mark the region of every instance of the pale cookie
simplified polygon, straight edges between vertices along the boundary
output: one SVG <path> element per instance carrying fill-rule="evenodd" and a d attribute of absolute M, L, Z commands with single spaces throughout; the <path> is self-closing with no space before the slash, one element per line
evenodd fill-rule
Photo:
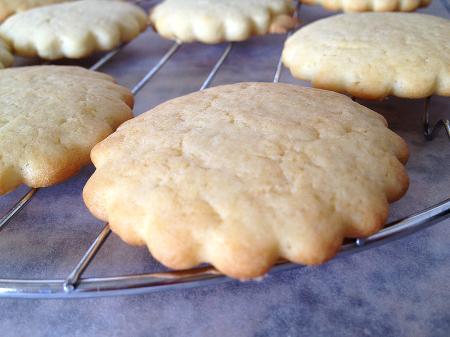
<path fill-rule="evenodd" d="M 205 43 L 219 43 L 225 41 L 243 41 L 254 35 L 259 35 L 284 32 L 295 26 L 296 21 L 292 16 L 295 8 L 291 0 L 166 0 L 151 11 L 150 20 L 156 31 L 165 38 L 178 40 L 182 42 L 188 42 L 199 41 Z"/>
<path fill-rule="evenodd" d="M 7 45 L 0 39 L 0 69 L 8 67 L 12 65 L 13 61 L 13 57 Z"/>
<path fill-rule="evenodd" d="M 283 62 L 291 71 L 294 77 L 312 82 L 314 87 L 349 93 L 354 96 L 370 99 L 379 99 L 391 95 L 407 98 L 421 98 L 436 95 L 450 96 L 450 21 L 443 18 L 421 14 L 407 13 L 363 13 L 359 14 L 343 14 L 320 20 L 302 28 L 287 40 L 283 52 Z"/>
<path fill-rule="evenodd" d="M 24 11 L 35 7 L 44 6 L 65 1 L 63 0 L 0 0 L 0 22 L 6 18 L 14 13 Z"/>
<path fill-rule="evenodd" d="M 35 66 L 0 70 L 0 195 L 8 192 L 23 183 L 31 187 L 45 187 L 62 181 L 72 176 L 83 166 L 90 162 L 89 153 L 93 146 L 111 133 L 123 122 L 132 117 L 133 98 L 129 90 L 116 84 L 110 76 L 77 67 L 59 66 Z"/>
<path fill-rule="evenodd" d="M 407 189 L 408 179 L 403 164 L 408 158 L 407 146 L 401 138 L 387 128 L 383 117 L 337 93 L 285 84 L 257 83 L 240 83 L 213 88 L 171 100 L 124 124 L 112 135 L 94 147 L 90 155 L 97 169 L 84 188 L 84 199 L 91 212 L 97 217 L 110 223 L 111 229 L 129 244 L 146 244 L 156 259 L 172 269 L 189 268 L 204 262 L 210 263 L 227 275 L 241 279 L 260 277 L 280 258 L 304 264 L 322 263 L 335 255 L 345 237 L 365 236 L 374 233 L 384 225 L 388 211 L 388 203 L 401 197 Z"/>
<path fill-rule="evenodd" d="M 146 15 L 139 7 L 125 2 L 109 0 L 84 0 L 36 8 L 11 16 L 0 27 L 0 35 L 12 45 L 15 53 L 22 56 L 39 56 L 46 59 L 56 59 L 64 57 L 71 58 L 79 58 L 87 56 L 96 51 L 104 51 L 113 49 L 123 43 L 131 40 L 146 28 Z"/>
<path fill-rule="evenodd" d="M 428 6 L 431 2 L 431 0 L 300 0 L 302 3 L 311 5 L 318 4 L 329 10 L 335 11 L 354 12 L 363 12 L 367 11 L 384 12 L 399 11 L 406 12 L 413 11 L 421 7 Z"/>

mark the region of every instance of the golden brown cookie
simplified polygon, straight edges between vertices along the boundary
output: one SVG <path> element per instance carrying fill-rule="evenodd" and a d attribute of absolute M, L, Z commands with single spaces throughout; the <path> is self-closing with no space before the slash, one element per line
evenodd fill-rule
<path fill-rule="evenodd" d="M 363 12 L 367 11 L 384 12 L 400 11 L 405 12 L 413 11 L 421 7 L 428 6 L 431 2 L 431 0 L 300 0 L 302 3 L 311 5 L 318 4 L 329 10 L 337 11 L 341 10 L 345 12 Z"/>
<path fill-rule="evenodd" d="M 145 12 L 135 5 L 123 1 L 105 0 L 82 0 L 36 8 L 9 17 L 0 27 L 0 36 L 10 43 L 16 54 L 29 57 L 38 56 L 42 58 L 52 60 L 62 58 L 80 58 L 88 56 L 97 51 L 107 51 L 135 38 L 145 29 L 147 25 Z"/>
<path fill-rule="evenodd" d="M 124 124 L 113 134 L 93 148 L 91 156 L 97 169 L 84 188 L 83 196 L 87 206 L 96 217 L 109 222 L 112 230 L 128 243 L 147 246 L 155 258 L 167 266 L 176 269 L 192 267 L 207 261 L 229 276 L 245 279 L 261 276 L 280 258 L 303 264 L 319 264 L 333 257 L 340 248 L 343 238 L 371 235 L 384 225 L 388 211 L 388 203 L 401 198 L 409 185 L 404 165 L 409 155 L 405 141 L 386 127 L 386 122 L 382 116 L 337 93 L 285 84 L 257 83 L 239 83 L 205 90 L 171 100 Z"/>
<path fill-rule="evenodd" d="M 4 20 L 9 16 L 15 13 L 27 10 L 35 7 L 44 6 L 60 2 L 64 2 L 64 0 L 0 0 L 0 21 Z"/>
<path fill-rule="evenodd" d="M 166 0 L 154 8 L 150 15 L 150 20 L 156 31 L 162 36 L 166 38 L 187 42 L 199 41 L 205 43 L 219 43 L 225 41 L 244 41 L 254 35 L 261 35 L 269 33 L 282 33 L 295 26 L 296 20 L 292 17 L 294 6 L 291 0 L 170 0 Z"/>
<path fill-rule="evenodd" d="M 110 76 L 76 67 L 60 66 L 35 66 L 0 70 L 0 195 L 8 192 L 23 183 L 31 187 L 45 187 L 62 181 L 72 176 L 83 166 L 89 163 L 89 153 L 93 146 L 111 133 L 123 122 L 132 117 L 133 97 L 129 90 L 116 84 Z"/>
<path fill-rule="evenodd" d="M 391 95 L 407 98 L 421 98 L 436 95 L 450 96 L 450 21 L 443 18 L 422 14 L 410 13 L 361 13 L 336 15 L 313 23 L 302 28 L 287 40 L 283 52 L 283 62 L 291 71 L 294 77 L 312 82 L 314 87 L 348 93 L 355 96 L 370 99 L 379 99 Z"/>

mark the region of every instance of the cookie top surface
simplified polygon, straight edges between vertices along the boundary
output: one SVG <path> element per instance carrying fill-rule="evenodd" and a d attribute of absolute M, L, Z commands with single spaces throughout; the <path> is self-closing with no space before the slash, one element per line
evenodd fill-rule
<path fill-rule="evenodd" d="M 28 11 L 22 12 L 8 18 L 0 27 L 0 36 L 9 41 L 16 53 L 22 56 L 39 56 L 46 59 L 56 59 L 64 57 L 71 58 L 79 58 L 87 56 L 96 51 L 104 51 L 112 49 L 118 46 L 123 42 L 130 41 L 146 28 L 147 22 L 145 12 L 136 6 L 122 1 L 102 0 L 83 0 L 35 8 Z"/>
<path fill-rule="evenodd" d="M 407 98 L 423 98 L 434 94 L 446 96 L 450 96 L 450 21 L 443 18 L 428 15 L 411 13 L 363 13 L 359 14 L 343 14 L 320 20 L 302 28 L 287 40 L 283 52 L 283 62 L 291 71 L 295 77 L 312 82 L 313 86 L 340 92 L 346 92 L 357 97 L 372 99 L 378 99 L 391 95 Z"/>
<path fill-rule="evenodd" d="M 13 61 L 13 56 L 10 51 L 8 47 L 5 42 L 3 42 L 0 38 L 0 69 L 8 67 L 12 65 Z"/>
<path fill-rule="evenodd" d="M 0 70 L 0 144 L 0 195 L 5 193 L 24 183 L 32 187 L 42 187 L 54 184 L 72 176 L 83 166 L 90 162 L 89 154 L 92 147 L 111 133 L 123 122 L 132 117 L 131 109 L 133 98 L 129 90 L 116 84 L 110 76 L 77 67 L 59 66 L 35 66 Z"/>
<path fill-rule="evenodd" d="M 329 10 L 333 10 L 336 11 L 341 10 L 345 12 L 358 12 L 373 11 L 377 12 L 406 11 L 413 11 L 418 8 L 426 6 L 430 4 L 432 0 L 299 0 L 303 3 L 308 4 L 318 4 Z"/>
<path fill-rule="evenodd" d="M 203 262 L 209 262 L 226 274 L 241 279 L 253 278 L 264 274 L 280 256 L 297 263 L 312 264 L 320 263 L 332 257 L 340 247 L 344 237 L 372 234 L 383 226 L 387 216 L 388 202 L 401 198 L 409 184 L 403 164 L 407 159 L 408 151 L 405 142 L 388 128 L 383 117 L 338 93 L 283 84 L 259 83 L 239 83 L 210 89 L 171 100 L 124 124 L 116 132 L 94 147 L 90 155 L 97 169 L 83 190 L 84 200 L 93 214 L 109 223 L 113 231 L 130 244 L 146 244 L 155 258 L 171 268 L 188 268 Z"/>
<path fill-rule="evenodd" d="M 272 32 L 282 32 L 295 26 L 296 20 L 291 17 L 295 7 L 291 0 L 171 0 L 166 0 L 154 8 L 150 15 L 150 20 L 156 31 L 165 38 L 188 42 L 198 41 L 206 43 L 217 43 L 225 41 L 240 41 L 248 39 L 253 35 L 260 35 Z"/>
<path fill-rule="evenodd" d="M 0 0 L 0 21 L 15 13 L 27 10 L 31 8 L 48 5 L 55 3 L 62 2 L 65 0 Z"/>

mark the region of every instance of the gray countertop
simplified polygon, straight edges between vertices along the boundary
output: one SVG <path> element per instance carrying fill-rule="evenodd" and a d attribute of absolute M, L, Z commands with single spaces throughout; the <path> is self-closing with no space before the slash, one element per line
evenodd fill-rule
<path fill-rule="evenodd" d="M 383 246 L 353 255 L 337 258 L 324 265 L 270 274 L 262 280 L 243 283 L 233 282 L 206 287 L 111 298 L 67 300 L 28 300 L 0 299 L 0 336 L 301 336 L 443 336 L 450 337 L 450 219 L 432 227 Z M 91 216 L 83 204 L 80 191 L 94 168 L 88 166 L 79 175 L 59 185 L 41 190 L 25 209 L 0 233 L 0 278 L 65 278 L 104 225 Z M 422 113 L 424 100 L 389 99 L 379 102 L 361 102 L 384 115 L 392 128 L 407 140 L 412 154 L 407 166 L 411 179 L 411 186 L 406 196 L 391 206 L 390 220 L 398 219 L 449 197 L 450 175 L 450 145 L 442 130 L 435 140 L 428 142 L 422 138 Z M 176 54 L 136 97 L 135 113 L 139 114 L 168 99 L 197 90 L 226 45 L 209 46 L 192 44 L 182 46 Z M 236 44 L 212 85 L 244 81 L 272 81 L 284 36 L 267 36 Z M 132 87 L 172 44 L 148 30 L 118 54 L 100 70 L 115 76 L 121 84 Z M 128 247 L 113 234 L 83 276 L 110 276 L 154 271 L 161 267 L 153 261 L 145 248 Z M 433 120 L 450 115 L 449 98 L 434 97 L 431 106 Z M 302 6 L 300 17 L 305 24 L 330 14 L 317 7 Z M 26 189 L 22 188 L 0 199 L 0 214 L 4 213 Z M 434 0 L 432 6 L 420 11 L 446 17 L 450 17 L 442 2 Z M 280 81 L 306 85 L 291 77 L 285 68 Z M 86 60 L 86 66 L 94 60 Z"/>

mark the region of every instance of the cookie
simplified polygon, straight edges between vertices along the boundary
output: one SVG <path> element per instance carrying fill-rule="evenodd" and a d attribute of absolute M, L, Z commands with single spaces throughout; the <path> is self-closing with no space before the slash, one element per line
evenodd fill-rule
<path fill-rule="evenodd" d="M 10 191 L 22 183 L 34 188 L 52 185 L 71 177 L 83 166 L 90 162 L 89 153 L 93 146 L 111 133 L 123 122 L 132 117 L 133 97 L 129 90 L 114 83 L 114 79 L 107 75 L 77 67 L 61 66 L 35 66 L 0 70 L 0 195 Z"/>
<path fill-rule="evenodd" d="M 83 0 L 37 8 L 11 16 L 0 26 L 0 35 L 11 44 L 16 54 L 29 57 L 38 56 L 42 58 L 52 60 L 62 58 L 80 58 L 85 57 L 97 51 L 111 50 L 124 42 L 130 41 L 146 28 L 146 15 L 139 7 L 122 1 L 102 0 Z"/>
<path fill-rule="evenodd" d="M 290 70 L 294 77 L 312 82 L 314 87 L 348 93 L 357 97 L 369 99 L 380 99 L 389 95 L 407 98 L 421 98 L 434 95 L 450 96 L 450 21 L 443 18 L 428 15 L 412 13 L 361 13 L 359 14 L 342 14 L 323 19 L 306 26 L 298 31 L 287 40 L 282 54 L 283 62 Z"/>
<path fill-rule="evenodd" d="M 27 10 L 31 8 L 48 5 L 65 1 L 63 0 L 0 0 L 0 21 L 15 13 Z"/>
<path fill-rule="evenodd" d="M 238 83 L 205 90 L 171 100 L 124 124 L 113 134 L 95 146 L 90 156 L 97 169 L 85 187 L 83 194 L 86 205 L 95 216 L 109 223 L 113 231 L 129 244 L 138 245 L 146 244 L 154 257 L 168 267 L 179 269 L 192 267 L 204 262 L 210 263 L 227 275 L 240 279 L 254 278 L 263 275 L 280 257 L 301 264 L 316 264 L 324 262 L 336 254 L 344 237 L 367 236 L 379 230 L 385 222 L 389 203 L 401 197 L 407 189 L 408 179 L 403 165 L 408 157 L 407 146 L 401 138 L 387 128 L 383 117 L 338 93 L 284 84 L 260 83 Z"/>
<path fill-rule="evenodd" d="M 335 11 L 354 12 L 363 12 L 367 11 L 384 12 L 400 11 L 405 12 L 413 11 L 421 7 L 428 6 L 431 2 L 431 0 L 300 0 L 303 4 L 313 5 L 318 4 L 329 10 Z"/>
<path fill-rule="evenodd" d="M 0 69 L 8 67 L 12 65 L 13 61 L 13 57 L 7 45 L 0 39 Z"/>
<path fill-rule="evenodd" d="M 296 21 L 292 16 L 295 8 L 291 0 L 286 0 L 167 0 L 153 8 L 150 17 L 150 21 L 156 31 L 165 38 L 188 42 L 198 41 L 212 44 L 227 41 L 244 41 L 254 35 L 261 35 L 269 33 L 282 33 L 295 26 Z"/>

